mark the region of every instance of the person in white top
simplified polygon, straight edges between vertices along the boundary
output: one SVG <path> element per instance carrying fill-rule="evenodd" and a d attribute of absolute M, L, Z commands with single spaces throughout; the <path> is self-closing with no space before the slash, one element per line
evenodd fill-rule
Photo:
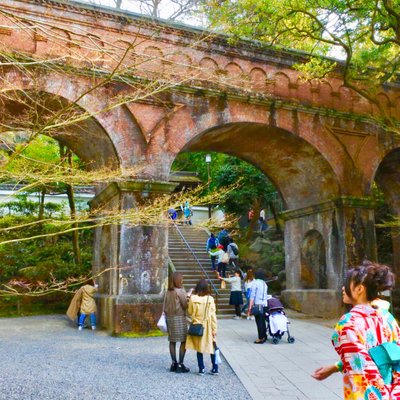
<path fill-rule="evenodd" d="M 242 276 L 240 270 L 235 270 L 233 277 L 226 278 L 222 277 L 217 272 L 217 278 L 231 284 L 230 300 L 229 304 L 235 307 L 235 315 L 234 319 L 241 319 L 241 305 L 243 305 L 242 288 L 241 280 Z"/>
<path fill-rule="evenodd" d="M 258 339 L 253 343 L 260 344 L 265 342 L 267 338 L 266 323 L 266 310 L 269 296 L 268 295 L 268 287 L 265 281 L 265 273 L 263 269 L 258 269 L 255 273 L 255 280 L 252 287 L 250 297 L 250 301 L 248 315 L 253 312 L 252 307 L 257 306 L 258 307 L 254 307 L 259 310 L 259 313 L 255 314 L 255 318 L 257 327 L 258 335 Z"/>

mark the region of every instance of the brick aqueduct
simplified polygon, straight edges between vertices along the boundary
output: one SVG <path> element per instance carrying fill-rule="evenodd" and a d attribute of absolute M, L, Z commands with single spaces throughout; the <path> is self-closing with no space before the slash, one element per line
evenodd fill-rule
<path fill-rule="evenodd" d="M 277 187 L 284 201 L 287 289 L 283 295 L 288 303 L 299 310 L 325 315 L 338 313 L 340 305 L 339 295 L 344 268 L 365 258 L 377 259 L 374 214 L 375 203 L 370 199 L 373 183 L 377 183 L 394 215 L 400 213 L 400 139 L 374 123 L 373 116 L 379 116 L 378 110 L 367 101 L 345 87 L 339 75 L 319 85 L 301 81 L 292 65 L 303 60 L 301 53 L 268 51 L 249 43 L 240 43 L 233 47 L 220 37 L 208 37 L 201 30 L 148 20 L 131 14 L 69 2 L 46 0 L 8 0 L 0 5 L 0 45 L 3 52 L 16 54 L 28 63 L 41 60 L 52 60 L 50 66 L 41 65 L 26 72 L 22 67 L 10 64 L 1 66 L 1 92 L 14 92 L 14 100 L 2 102 L 1 120 L 17 119 L 21 111 L 15 93 L 40 93 L 48 97 L 52 108 L 69 105 L 91 116 L 77 123 L 65 126 L 51 135 L 70 148 L 93 169 L 108 165 L 127 171 L 140 164 L 141 179 L 110 184 L 99 192 L 93 203 L 126 208 L 134 207 L 143 194 L 167 193 L 175 186 L 169 183 L 170 166 L 181 151 L 213 151 L 236 155 L 261 169 Z M 112 331 L 145 330 L 154 327 L 154 316 L 159 313 L 163 283 L 166 277 L 168 256 L 166 227 L 133 227 L 98 227 L 95 236 L 94 271 L 117 265 L 124 269 L 111 271 L 101 279 L 101 317 L 103 325 Z M 400 120 L 400 87 L 394 84 L 379 94 L 381 102 L 392 118 Z M 119 62 L 121 78 L 98 85 L 107 71 L 114 70 Z M 399 270 L 400 241 L 393 237 L 394 269 Z M 146 94 L 151 86 L 152 96 Z"/>

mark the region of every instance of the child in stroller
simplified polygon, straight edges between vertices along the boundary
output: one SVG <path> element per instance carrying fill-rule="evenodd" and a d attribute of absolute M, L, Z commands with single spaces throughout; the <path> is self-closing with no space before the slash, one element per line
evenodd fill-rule
<path fill-rule="evenodd" d="M 289 322 L 284 311 L 284 308 L 282 304 L 279 299 L 272 297 L 268 300 L 267 314 L 266 312 L 267 320 L 267 329 L 272 339 L 273 344 L 277 344 L 283 336 L 285 332 L 287 332 L 288 338 L 287 337 L 288 343 L 294 343 L 296 339 L 292 336 L 290 334 L 288 326 Z"/>

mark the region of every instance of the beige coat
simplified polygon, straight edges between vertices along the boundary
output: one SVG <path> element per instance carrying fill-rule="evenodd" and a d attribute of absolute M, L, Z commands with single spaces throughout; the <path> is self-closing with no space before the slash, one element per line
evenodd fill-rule
<path fill-rule="evenodd" d="M 67 311 L 67 315 L 72 321 L 76 321 L 77 316 L 78 312 L 88 315 L 88 314 L 95 313 L 97 310 L 96 304 L 94 298 L 93 299 L 94 294 L 98 289 L 91 285 L 85 285 L 78 290 L 71 301 L 70 305 Z"/>
<path fill-rule="evenodd" d="M 76 322 L 78 314 L 79 310 L 80 312 L 82 297 L 83 287 L 81 287 L 75 294 L 72 299 L 66 314 L 73 322 Z"/>
<path fill-rule="evenodd" d="M 91 285 L 84 285 L 82 289 L 82 295 L 81 310 L 80 308 L 81 313 L 88 315 L 88 314 L 95 313 L 97 310 L 96 304 L 94 299 L 94 295 L 97 290 L 98 289 Z"/>
<path fill-rule="evenodd" d="M 216 309 L 214 300 L 212 296 L 204 296 L 192 295 L 189 301 L 188 310 L 188 314 L 190 317 L 192 323 L 202 323 L 204 327 L 204 331 L 203 336 L 199 337 L 187 335 L 186 348 L 194 350 L 201 353 L 214 354 L 213 335 L 217 335 L 217 328 Z M 208 300 L 207 310 L 205 315 L 207 300 Z"/>

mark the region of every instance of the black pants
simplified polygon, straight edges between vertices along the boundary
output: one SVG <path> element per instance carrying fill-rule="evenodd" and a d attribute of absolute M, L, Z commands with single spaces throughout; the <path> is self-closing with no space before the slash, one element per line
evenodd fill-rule
<path fill-rule="evenodd" d="M 257 326 L 258 334 L 258 338 L 259 340 L 263 340 L 267 338 L 266 323 L 266 322 L 265 307 L 263 313 L 259 315 L 255 315 L 255 321 Z"/>
<path fill-rule="evenodd" d="M 220 262 L 222 263 L 218 263 L 218 272 L 222 277 L 226 277 L 226 271 L 227 265 L 228 264 Z"/>

